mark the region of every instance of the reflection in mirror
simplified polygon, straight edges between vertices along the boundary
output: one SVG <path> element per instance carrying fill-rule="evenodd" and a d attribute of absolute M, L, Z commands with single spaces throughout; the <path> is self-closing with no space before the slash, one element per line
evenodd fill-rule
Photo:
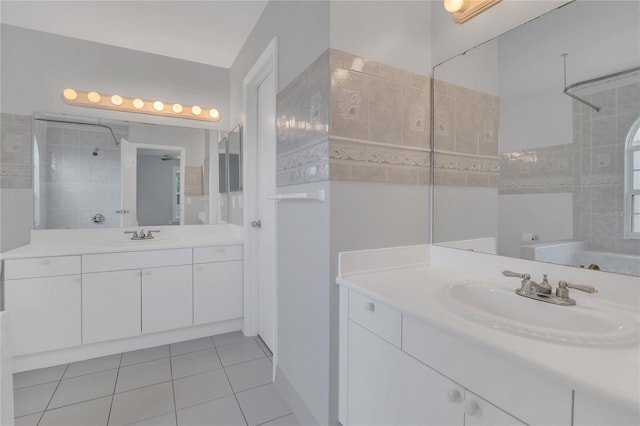
<path fill-rule="evenodd" d="M 217 131 L 173 126 L 158 125 L 83 117 L 37 113 L 34 117 L 34 185 L 35 229 L 54 229 L 184 224 L 188 225 L 217 223 L 217 217 L 210 215 L 210 190 L 218 190 L 217 175 L 209 173 L 210 166 L 208 143 L 218 139 Z M 160 188 L 159 167 L 164 165 L 168 170 L 175 156 L 179 165 L 171 165 L 171 175 L 162 178 L 167 184 Z M 154 182 L 159 186 L 148 186 Z M 217 192 L 211 196 L 217 198 Z"/>
<path fill-rule="evenodd" d="M 629 135 L 640 116 L 640 72 L 634 71 L 640 63 L 640 2 L 576 1 L 502 35 L 434 68 L 434 243 L 502 255 L 635 275 L 640 275 L 640 239 L 630 231 L 639 206 L 634 205 L 634 183 L 633 144 Z M 563 58 L 567 53 L 567 83 L 579 101 L 565 94 Z"/>
<path fill-rule="evenodd" d="M 243 218 L 243 199 L 242 176 L 242 130 L 240 124 L 225 135 L 220 141 L 218 145 L 219 160 L 218 164 L 219 168 L 219 212 L 221 220 L 235 225 L 242 226 Z"/>

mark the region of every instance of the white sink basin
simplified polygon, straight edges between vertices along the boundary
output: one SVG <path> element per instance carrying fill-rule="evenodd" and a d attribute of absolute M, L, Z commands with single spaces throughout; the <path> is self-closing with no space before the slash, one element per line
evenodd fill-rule
<path fill-rule="evenodd" d="M 100 244 L 107 246 L 139 246 L 142 248 L 149 246 L 160 244 L 171 243 L 178 241 L 178 238 L 164 237 L 159 236 L 152 239 L 132 240 L 128 237 L 123 237 L 122 239 L 101 241 Z"/>
<path fill-rule="evenodd" d="M 491 283 L 479 281 L 464 281 L 451 284 L 442 288 L 438 296 L 440 301 L 453 312 L 473 321 L 499 329 L 530 337 L 567 343 L 590 345 L 612 345 L 633 343 L 639 340 L 639 330 L 637 322 L 624 312 L 594 301 L 578 302 L 578 306 L 559 306 L 519 296 L 511 289 L 504 288 Z"/>

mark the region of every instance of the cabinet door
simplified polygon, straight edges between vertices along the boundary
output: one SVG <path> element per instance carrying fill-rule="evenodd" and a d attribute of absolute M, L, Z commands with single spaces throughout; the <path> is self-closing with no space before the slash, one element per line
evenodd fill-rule
<path fill-rule="evenodd" d="M 465 420 L 461 406 L 463 389 L 423 364 L 356 324 L 350 321 L 349 325 L 348 362 L 348 413 L 347 417 L 349 425 L 408 425 L 461 426 Z M 452 401 L 448 403 L 448 396 L 452 396 Z"/>
<path fill-rule="evenodd" d="M 15 356 L 81 345 L 81 275 L 64 276 L 13 280 L 5 280 L 5 310 L 9 313 L 11 334 Z"/>
<path fill-rule="evenodd" d="M 515 418 L 476 395 L 468 390 L 465 390 L 465 400 L 463 404 L 463 408 L 465 413 L 465 426 L 522 426 L 526 424 Z"/>
<path fill-rule="evenodd" d="M 141 335 L 141 291 L 140 270 L 130 270 L 128 271 L 120 271 L 84 274 L 82 285 L 82 302 L 83 344 Z"/>
<path fill-rule="evenodd" d="M 192 265 L 176 266 L 142 269 L 142 333 L 149 333 L 180 328 L 193 325 L 192 308 L 193 304 L 192 293 Z"/>
<path fill-rule="evenodd" d="M 198 325 L 243 317 L 243 298 L 242 261 L 231 261 L 229 262 L 222 262 L 199 264 L 193 266 L 194 270 L 193 275 L 194 284 L 193 288 L 194 294 L 194 324 Z"/>

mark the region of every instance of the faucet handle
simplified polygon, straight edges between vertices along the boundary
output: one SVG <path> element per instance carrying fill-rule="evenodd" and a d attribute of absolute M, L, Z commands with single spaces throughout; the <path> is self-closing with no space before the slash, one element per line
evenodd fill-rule
<path fill-rule="evenodd" d="M 507 277 L 513 277 L 520 278 L 526 280 L 530 279 L 531 278 L 530 274 L 526 273 L 519 273 L 508 270 L 506 270 L 502 272 L 503 275 Z"/>
<path fill-rule="evenodd" d="M 153 233 L 157 233 L 162 231 L 159 230 L 148 230 L 146 236 L 147 239 L 155 238 L 154 237 L 152 234 Z"/>
<path fill-rule="evenodd" d="M 132 239 L 139 239 L 138 232 L 136 231 L 124 231 L 125 234 L 133 234 L 131 238 Z"/>
<path fill-rule="evenodd" d="M 569 288 L 579 290 L 590 294 L 599 292 L 598 291 L 595 287 L 588 285 L 581 285 L 569 283 L 565 281 L 559 281 L 557 285 L 561 288 Z"/>

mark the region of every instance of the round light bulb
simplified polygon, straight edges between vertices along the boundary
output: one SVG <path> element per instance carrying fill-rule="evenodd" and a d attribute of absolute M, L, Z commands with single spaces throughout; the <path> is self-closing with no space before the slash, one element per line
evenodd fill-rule
<path fill-rule="evenodd" d="M 89 92 L 87 95 L 88 100 L 93 103 L 97 103 L 100 102 L 101 98 L 100 94 L 99 94 L 96 92 Z"/>
<path fill-rule="evenodd" d="M 200 115 L 202 111 L 200 107 L 198 106 L 193 106 L 192 109 L 192 113 L 197 116 L 199 116 Z"/>
<path fill-rule="evenodd" d="M 182 113 L 183 109 L 183 106 L 181 104 L 177 103 L 172 106 L 172 110 L 177 114 L 178 114 Z"/>
<path fill-rule="evenodd" d="M 135 99 L 134 99 L 132 103 L 135 108 L 137 109 L 141 109 L 144 107 L 144 103 L 141 99 L 137 98 Z"/>
<path fill-rule="evenodd" d="M 444 7 L 446 11 L 452 13 L 460 11 L 464 6 L 464 0 L 444 0 Z"/>
<path fill-rule="evenodd" d="M 155 101 L 153 105 L 153 108 L 157 111 L 162 111 L 164 108 L 164 104 L 160 101 Z"/>
<path fill-rule="evenodd" d="M 219 111 L 216 109 L 211 109 L 209 112 L 209 114 L 212 119 L 216 119 L 220 117 Z"/>
<path fill-rule="evenodd" d="M 114 105 L 118 106 L 122 105 L 123 101 L 123 99 L 121 96 L 117 95 L 112 95 L 111 98 L 111 103 Z"/>
<path fill-rule="evenodd" d="M 68 100 L 73 101 L 71 100 L 76 100 L 78 96 L 76 91 L 75 90 L 71 88 L 68 88 L 63 91 L 63 97 Z"/>

